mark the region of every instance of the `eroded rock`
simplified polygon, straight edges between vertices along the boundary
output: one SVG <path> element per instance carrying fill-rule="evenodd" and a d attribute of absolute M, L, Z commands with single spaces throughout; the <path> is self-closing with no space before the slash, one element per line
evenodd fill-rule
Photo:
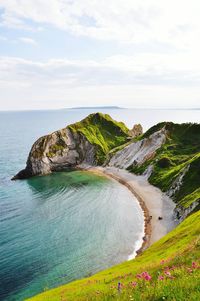
<path fill-rule="evenodd" d="M 166 140 L 166 131 L 164 128 L 154 133 L 147 138 L 145 138 L 136 142 L 133 142 L 121 150 L 115 153 L 108 163 L 109 166 L 114 166 L 120 168 L 124 168 L 126 169 L 131 166 L 140 166 L 146 161 L 153 158 L 155 155 L 155 151 L 162 146 L 162 145 Z"/>
<path fill-rule="evenodd" d="M 132 137 L 137 137 L 143 134 L 143 129 L 141 124 L 135 124 L 131 130 L 129 131 L 129 135 Z"/>

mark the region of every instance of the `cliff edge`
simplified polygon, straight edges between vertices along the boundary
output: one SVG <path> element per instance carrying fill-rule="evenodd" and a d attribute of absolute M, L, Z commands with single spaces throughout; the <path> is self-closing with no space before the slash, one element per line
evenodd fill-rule
<path fill-rule="evenodd" d="M 54 171 L 69 170 L 76 168 L 76 166 L 80 164 L 99 165 L 103 164 L 109 151 L 113 148 L 117 147 L 127 142 L 129 130 L 124 123 L 113 120 L 108 114 L 96 113 L 90 115 L 81 121 L 54 132 L 51 134 L 39 138 L 33 145 L 28 157 L 25 169 L 22 170 L 12 178 L 14 180 L 28 178 L 37 175 L 42 175 L 50 173 Z"/>

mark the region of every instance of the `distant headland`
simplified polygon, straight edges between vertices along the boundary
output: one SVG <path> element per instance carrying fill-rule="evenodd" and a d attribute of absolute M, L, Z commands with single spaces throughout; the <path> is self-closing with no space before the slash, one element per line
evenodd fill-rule
<path fill-rule="evenodd" d="M 125 109 L 125 108 L 117 106 L 86 106 L 82 107 L 72 107 L 67 109 L 77 110 L 84 109 L 84 110 L 91 109 L 96 109 L 94 110 L 99 109 Z"/>

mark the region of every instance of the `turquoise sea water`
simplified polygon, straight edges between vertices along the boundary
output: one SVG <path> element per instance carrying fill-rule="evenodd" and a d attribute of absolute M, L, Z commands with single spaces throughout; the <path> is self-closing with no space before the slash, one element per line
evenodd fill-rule
<path fill-rule="evenodd" d="M 39 137 L 81 119 L 93 110 L 61 110 L 59 111 L 17 112 L 0 112 L 0 300 L 23 300 L 44 290 L 88 275 L 127 259 L 133 253 L 138 241 L 141 237 L 143 229 L 143 216 L 140 208 L 130 192 L 123 186 L 112 180 L 85 172 L 57 173 L 47 176 L 12 182 L 10 178 L 24 167 L 28 153 L 33 142 Z M 129 127 L 138 122 L 142 123 L 145 129 L 159 121 L 168 120 L 183 122 L 188 121 L 199 122 L 199 111 L 108 110 L 103 110 L 119 120 L 124 120 Z"/>

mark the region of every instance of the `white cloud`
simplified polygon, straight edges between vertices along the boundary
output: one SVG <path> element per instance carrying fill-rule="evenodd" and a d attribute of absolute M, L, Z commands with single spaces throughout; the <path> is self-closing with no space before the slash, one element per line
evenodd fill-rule
<path fill-rule="evenodd" d="M 82 86 L 94 85 L 98 86 L 111 84 L 116 85 L 122 84 L 125 85 L 148 84 L 182 86 L 180 85 L 195 86 L 200 86 L 200 61 L 196 62 L 191 56 L 184 54 L 177 59 L 176 54 L 175 56 L 163 54 L 158 55 L 152 54 L 138 54 L 134 56 L 123 56 L 121 55 L 108 57 L 104 59 L 96 61 L 92 60 L 79 60 L 57 59 L 51 59 L 45 62 L 26 60 L 21 58 L 9 57 L 0 57 L 0 79 L 11 81 L 13 80 L 25 81 L 31 85 L 35 83 L 46 85 L 55 85 Z"/>
<path fill-rule="evenodd" d="M 0 26 L 20 28 L 31 30 L 39 30 L 44 26 L 48 31 L 48 26 L 57 28 L 76 36 L 83 36 L 98 40 L 117 41 L 120 45 L 120 49 L 133 48 L 132 55 L 126 56 L 117 53 L 111 56 L 97 60 L 81 60 L 53 59 L 45 61 L 34 61 L 11 57 L 0 57 L 0 89 L 4 99 L 8 100 L 16 96 L 21 101 L 32 98 L 47 101 L 54 98 L 63 100 L 69 97 L 74 101 L 99 100 L 104 98 L 110 100 L 124 98 L 130 105 L 134 95 L 139 100 L 137 104 L 143 104 L 150 99 L 159 105 L 161 99 L 166 99 L 172 106 L 174 97 L 192 106 L 196 103 L 200 94 L 200 62 L 199 58 L 200 48 L 200 20 L 199 16 L 200 4 L 199 0 L 170 0 L 166 1 L 160 0 L 79 0 L 0 0 L 0 9 L 3 9 Z M 30 38 L 25 36 L 17 40 L 32 45 L 37 45 L 36 41 Z M 96 46 L 98 57 L 102 56 Z M 138 49 L 134 51 L 134 45 Z M 141 53 L 137 50 L 142 48 Z"/>
<path fill-rule="evenodd" d="M 133 106 L 140 107 L 145 106 L 164 107 L 197 107 L 199 102 L 200 88 L 200 73 L 199 62 L 196 66 L 192 59 L 188 63 L 187 68 L 184 70 L 180 60 L 174 69 L 174 60 L 164 55 L 159 57 L 153 56 L 136 55 L 131 57 L 125 56 L 119 56 L 109 57 L 100 61 L 94 61 L 90 60 L 86 61 L 62 59 L 64 60 L 51 59 L 45 62 L 26 60 L 21 58 L 11 57 L 0 57 L 0 87 L 1 93 L 0 104 L 0 108 L 7 107 L 11 103 L 15 106 L 14 99 L 16 99 L 17 106 L 25 108 L 37 108 L 38 106 L 44 108 L 80 105 L 105 104 L 109 101 L 109 103 L 127 106 Z M 190 67 L 197 71 L 191 71 Z M 70 103 L 65 104 L 66 100 Z M 184 56 L 181 60 L 185 60 Z"/>
<path fill-rule="evenodd" d="M 19 40 L 20 41 L 26 44 L 31 44 L 29 45 L 37 46 L 38 45 L 36 41 L 34 39 L 27 37 L 20 37 Z"/>
<path fill-rule="evenodd" d="M 108 0 L 92 0 L 76 0 L 72 1 L 64 0 L 48 0 L 48 2 L 44 0 L 0 0 L 0 7 L 4 9 L 3 20 L 3 24 L 7 26 L 30 26 L 26 21 L 30 19 L 34 22 L 41 24 L 49 24 L 78 35 L 88 36 L 96 39 L 109 40 L 115 40 L 128 43 L 138 43 L 152 41 L 157 41 L 172 44 L 176 47 L 189 48 L 196 45 L 200 48 L 198 37 L 200 33 L 200 21 L 199 16 L 200 2 L 197 0 L 170 0 L 166 1 L 148 0 Z"/>

